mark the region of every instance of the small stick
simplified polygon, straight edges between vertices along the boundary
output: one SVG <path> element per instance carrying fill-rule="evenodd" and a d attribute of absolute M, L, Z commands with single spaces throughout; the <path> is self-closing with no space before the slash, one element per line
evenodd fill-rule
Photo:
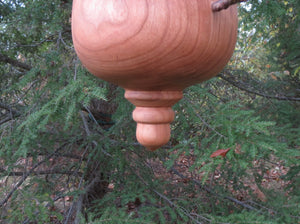
<path fill-rule="evenodd" d="M 234 4 L 238 4 L 237 3 L 248 1 L 246 0 L 219 0 L 211 4 L 212 10 L 213 12 L 217 12 L 228 8 L 230 6 Z"/>

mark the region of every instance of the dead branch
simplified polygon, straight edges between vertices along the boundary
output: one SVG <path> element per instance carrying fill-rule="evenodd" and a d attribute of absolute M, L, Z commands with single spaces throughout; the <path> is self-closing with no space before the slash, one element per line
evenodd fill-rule
<path fill-rule="evenodd" d="M 64 170 L 66 171 L 56 168 L 58 169 L 42 170 L 30 172 L 32 173 L 30 175 L 36 176 L 41 175 L 60 174 L 67 175 L 74 175 L 74 174 L 78 175 L 82 175 L 82 173 L 75 172 L 68 170 Z M 0 173 L 4 173 L 5 176 L 22 176 L 27 172 L 17 171 L 11 171 L 11 172 L 6 170 L 2 168 L 0 168 Z"/>
<path fill-rule="evenodd" d="M 220 133 L 214 128 L 207 123 L 199 114 L 195 112 L 195 115 L 202 121 L 204 125 L 208 127 L 209 129 L 213 131 L 218 135 L 223 138 L 227 139 L 228 137 L 223 135 Z M 194 104 L 190 99 L 186 98 L 185 99 L 187 102 L 184 103 L 188 106 L 190 106 L 191 105 L 194 110 L 194 111 L 198 111 L 197 110 L 194 105 Z M 188 104 L 190 105 L 187 105 Z"/>
<path fill-rule="evenodd" d="M 20 115 L 21 114 L 14 115 L 16 116 L 11 116 L 11 114 L 8 114 L 5 118 L 0 120 L 0 125 L 4 124 L 14 119 L 15 118 L 19 117 Z"/>
<path fill-rule="evenodd" d="M 65 222 L 63 223 L 67 224 L 69 223 L 69 219 L 71 218 L 74 206 L 78 207 L 77 208 L 82 206 L 82 205 L 82 201 L 76 202 L 78 201 L 74 201 L 69 209 L 67 216 L 65 218 Z M 77 188 L 78 190 L 81 189 L 82 183 L 83 185 L 85 175 L 82 175 L 81 177 Z M 84 156 L 87 152 L 88 154 L 88 147 L 86 147 L 85 152 L 84 150 L 83 154 Z M 86 163 L 86 164 L 90 164 L 89 163 L 92 157 L 89 157 Z M 78 166 L 78 170 L 80 166 L 81 168 L 82 161 L 83 161 L 81 158 L 80 165 Z M 82 197 L 80 194 L 80 198 Z M 81 157 L 83 158 L 85 156 Z M 81 203 L 81 204 L 79 204 L 77 203 Z M 83 114 L 82 115 L 83 117 Z"/>
<path fill-rule="evenodd" d="M 64 144 L 55 150 L 52 154 L 48 155 L 45 159 L 35 164 L 28 172 L 24 173 L 21 179 L 13 188 L 0 203 L 0 207 L 2 207 L 6 204 L 9 199 L 13 194 L 24 182 L 35 170 L 38 167 L 42 164 L 47 161 L 54 156 L 55 156 L 55 154 L 64 148 L 67 144 L 66 142 L 65 144 Z"/>
<path fill-rule="evenodd" d="M 232 85 L 240 89 L 249 93 L 257 95 L 265 98 L 272 99 L 288 101 L 300 101 L 300 98 L 298 97 L 279 96 L 271 95 L 264 93 L 252 90 L 249 90 L 251 89 L 245 87 L 240 83 L 231 79 L 226 77 L 223 73 L 221 73 L 217 76 L 221 78 Z M 228 73 L 230 71 L 224 71 Z"/>
<path fill-rule="evenodd" d="M 89 192 L 93 190 L 92 189 L 99 187 L 99 183 L 103 181 L 99 177 L 95 177 L 91 182 L 84 187 L 84 193 L 80 195 L 78 199 L 76 204 L 76 208 L 74 224 L 79 224 L 80 222 L 80 218 L 82 210 L 82 209 L 84 202 L 84 198 L 88 196 Z"/>
<path fill-rule="evenodd" d="M 80 113 L 83 123 L 87 136 L 90 136 L 91 135 L 91 131 L 89 129 L 87 121 L 82 111 L 80 111 Z M 112 157 L 112 155 L 103 149 L 100 150 L 106 155 L 110 157 Z M 98 144 L 94 139 L 92 142 L 95 147 L 99 146 L 98 145 Z"/>
<path fill-rule="evenodd" d="M 11 106 L 5 103 L 0 102 L 0 108 L 4 109 L 8 111 L 5 115 L 4 113 L 4 118 L 0 120 L 0 125 L 1 125 L 9 121 L 14 119 L 15 118 L 20 116 L 21 114 L 20 112 L 11 108 Z"/>
<path fill-rule="evenodd" d="M 253 210 L 258 211 L 257 209 L 243 202 L 231 197 L 227 196 L 223 196 L 215 192 L 209 188 L 203 185 L 200 181 L 193 179 L 189 178 L 198 186 L 202 189 L 211 194 L 215 195 L 224 199 L 230 200 L 230 201 L 234 202 L 234 203 L 239 205 L 250 210 Z M 187 179 L 188 177 L 182 174 L 177 170 L 173 167 L 170 169 L 177 175 L 183 179 Z"/>
<path fill-rule="evenodd" d="M 11 120 L 12 120 L 11 116 L 7 116 L 7 117 L 1 120 L 0 121 L 0 125 L 4 124 Z"/>
<path fill-rule="evenodd" d="M 5 117 L 0 120 L 0 125 L 4 124 L 20 116 L 22 114 L 18 114 L 12 115 L 12 113 L 7 113 L 3 116 Z"/>
<path fill-rule="evenodd" d="M 149 191 L 150 190 L 152 191 L 164 200 L 172 207 L 176 208 L 180 210 L 188 217 L 196 223 L 199 224 L 203 224 L 197 220 L 187 211 L 181 207 L 180 207 L 175 203 L 173 203 L 171 199 L 152 188 L 149 185 L 135 170 L 131 169 L 134 174 L 139 178 L 141 182 L 147 186 L 149 186 Z M 203 216 L 197 215 L 206 221 L 210 221 L 209 222 L 212 220 L 209 220 Z"/>
<path fill-rule="evenodd" d="M 32 67 L 29 65 L 19 61 L 15 59 L 13 59 L 7 56 L 0 53 L 0 62 L 2 62 L 10 64 L 13 66 L 21 68 L 28 71 L 31 70 Z"/>
<path fill-rule="evenodd" d="M 10 112 L 15 115 L 20 113 L 19 112 L 19 111 L 12 109 L 11 106 L 5 103 L 0 102 L 0 108 L 4 109 Z"/>
<path fill-rule="evenodd" d="M 212 10 L 213 12 L 217 12 L 228 8 L 230 6 L 241 2 L 245 2 L 248 0 L 219 0 L 211 4 Z"/>
<path fill-rule="evenodd" d="M 69 153 L 59 153 L 59 152 L 54 156 L 59 157 L 64 157 L 70 159 L 74 159 L 86 161 L 88 159 L 86 158 L 82 155 L 77 155 L 71 152 Z M 38 156 L 45 156 L 47 153 L 47 151 L 43 152 L 38 152 L 34 154 L 35 153 L 28 153 L 27 152 L 26 157 L 32 157 L 37 155 Z M 0 171 L 1 173 L 1 168 Z"/>

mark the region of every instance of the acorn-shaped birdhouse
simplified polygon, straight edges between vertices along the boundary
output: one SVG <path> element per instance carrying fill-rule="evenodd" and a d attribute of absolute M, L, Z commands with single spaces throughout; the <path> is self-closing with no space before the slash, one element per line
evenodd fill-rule
<path fill-rule="evenodd" d="M 171 107 L 182 98 L 182 90 L 191 85 L 199 83 L 218 74 L 228 62 L 234 50 L 237 34 L 237 8 L 233 6 L 219 12 L 213 12 L 211 8 L 212 0 L 73 0 L 72 21 L 72 33 L 75 50 L 84 66 L 94 75 L 102 79 L 120 86 L 125 89 L 125 98 L 136 106 L 133 112 L 133 118 L 137 123 L 136 137 L 139 142 L 150 150 L 154 150 L 167 143 L 170 138 L 170 124 L 174 119 L 174 112 Z"/>

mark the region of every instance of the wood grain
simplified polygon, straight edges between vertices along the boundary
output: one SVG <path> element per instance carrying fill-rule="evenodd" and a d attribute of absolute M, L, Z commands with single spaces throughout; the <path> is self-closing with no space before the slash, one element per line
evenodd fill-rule
<path fill-rule="evenodd" d="M 74 46 L 79 57 L 85 67 L 93 74 L 100 78 L 118 85 L 126 89 L 127 98 L 135 105 L 141 107 L 149 107 L 151 103 L 155 107 L 170 107 L 180 99 L 176 94 L 181 93 L 184 88 L 208 79 L 214 76 L 226 65 L 232 54 L 235 46 L 237 34 L 237 11 L 235 5 L 219 12 L 213 12 L 211 8 L 212 0 L 77 0 L 73 0 L 72 29 Z M 146 99 L 145 94 L 155 98 L 159 95 L 164 97 L 163 91 L 176 93 L 171 102 L 166 104 L 166 100 L 162 101 L 158 100 L 158 104 Z M 133 92 L 137 98 L 132 97 Z"/>

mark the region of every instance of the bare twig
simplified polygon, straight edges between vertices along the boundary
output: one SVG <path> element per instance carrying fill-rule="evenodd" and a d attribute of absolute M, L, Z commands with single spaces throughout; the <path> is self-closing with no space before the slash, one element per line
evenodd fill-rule
<path fill-rule="evenodd" d="M 13 59 L 5 55 L 0 53 L 0 62 L 2 62 L 10 64 L 16 67 L 18 67 L 28 71 L 31 70 L 32 67 L 29 65 L 19 61 L 15 59 Z"/>
<path fill-rule="evenodd" d="M 172 207 L 174 207 L 180 210 L 187 216 L 196 223 L 199 224 L 203 224 L 197 220 L 187 211 L 181 207 L 180 207 L 174 203 L 173 203 L 171 199 L 152 188 L 149 185 L 138 173 L 131 168 L 132 172 L 139 178 L 141 182 L 147 186 L 149 186 L 149 188 L 152 191 L 164 200 Z M 206 221 L 210 221 L 210 220 L 198 214 L 198 217 L 200 217 Z"/>
<path fill-rule="evenodd" d="M 68 224 L 69 222 L 69 220 L 72 214 L 73 209 L 75 205 L 78 207 L 79 205 L 81 208 L 81 204 L 78 204 L 78 203 L 79 203 L 83 203 L 79 201 L 74 201 L 69 209 L 67 216 L 65 218 L 65 222 L 63 223 Z M 83 185 L 85 175 L 83 174 L 81 177 L 77 188 L 78 190 L 81 189 L 82 183 Z M 88 153 L 88 148 L 87 146 L 83 154 L 84 155 L 87 153 Z M 90 164 L 89 163 L 91 159 L 91 157 L 89 157 L 86 163 L 86 164 Z M 78 166 L 78 170 L 79 168 L 80 167 L 83 160 L 83 159 L 79 162 L 81 164 Z M 83 155 L 82 158 L 84 158 L 84 157 Z M 76 212 L 78 212 L 78 209 L 77 210 Z M 76 216 L 77 218 L 77 213 Z M 80 196 L 81 198 L 81 195 Z M 77 203 L 77 205 L 76 203 L 77 202 Z"/>
<path fill-rule="evenodd" d="M 24 102 L 23 98 L 24 98 L 35 85 L 38 81 L 38 79 L 35 80 L 31 82 L 29 87 L 26 88 L 25 92 L 23 92 L 21 96 L 17 96 L 15 97 L 19 100 L 17 101 L 12 105 L 17 105 L 18 103 L 18 106 L 20 102 Z"/>
<path fill-rule="evenodd" d="M 7 117 L 1 120 L 0 121 L 0 125 L 4 124 L 13 119 L 11 116 L 7 116 Z"/>
<path fill-rule="evenodd" d="M 43 43 L 50 42 L 54 42 L 55 40 L 55 38 L 54 37 L 58 34 L 56 33 L 51 35 L 50 35 L 46 38 L 45 39 L 38 42 L 34 42 L 30 44 L 17 44 L 13 45 L 14 48 L 25 47 L 37 47 L 43 44 Z M 66 30 L 63 32 L 59 31 L 62 33 L 70 32 Z"/>
<path fill-rule="evenodd" d="M 241 206 L 250 210 L 253 210 L 258 211 L 257 209 L 243 202 L 231 197 L 227 196 L 223 196 L 215 192 L 209 188 L 203 185 L 200 181 L 193 179 L 190 178 L 194 183 L 202 189 L 203 189 L 209 193 L 217 196 L 231 201 Z M 188 179 L 187 178 L 186 176 L 182 174 L 177 170 L 173 167 L 171 169 L 175 174 L 184 179 Z"/>
<path fill-rule="evenodd" d="M 80 214 L 82 210 L 83 201 L 85 194 L 84 192 L 83 194 L 79 195 L 79 197 L 77 201 L 74 201 L 74 202 L 69 209 L 68 213 L 66 216 L 64 224 L 65 222 L 65 224 L 69 223 L 69 221 L 74 210 L 75 209 L 76 209 L 75 214 L 75 218 L 74 223 L 79 223 L 80 219 Z M 88 123 L 82 111 L 80 111 L 80 115 L 82 120 L 85 131 L 88 137 L 92 134 L 88 126 Z M 92 182 L 85 187 L 85 192 L 89 192 L 88 191 L 95 183 L 98 179 L 95 178 Z M 80 182 L 78 186 L 78 189 L 80 189 L 83 183 L 83 181 L 84 175 L 81 176 Z M 112 157 L 112 155 L 102 149 L 102 152 L 106 155 L 110 157 Z M 96 148 L 98 145 L 98 143 L 94 140 L 93 139 L 92 143 Z M 85 163 L 88 164 L 92 157 L 89 157 L 87 162 Z"/>
<path fill-rule="evenodd" d="M 201 120 L 203 124 L 213 131 L 218 135 L 221 137 L 226 139 L 227 137 L 223 135 L 214 128 L 207 123 L 196 111 L 196 107 L 195 109 L 194 104 L 190 99 L 186 98 L 185 99 L 190 103 L 189 106 L 190 104 L 193 108 L 195 112 L 195 115 Z"/>
<path fill-rule="evenodd" d="M 97 186 L 101 180 L 99 177 L 95 177 L 88 185 L 86 185 L 84 189 L 84 193 L 81 194 L 77 201 L 76 206 L 76 214 L 74 222 L 74 224 L 79 224 L 80 222 L 80 216 L 82 209 L 84 198 L 91 190 L 92 189 L 96 187 L 94 186 Z"/>
<path fill-rule="evenodd" d="M 4 109 L 8 111 L 9 112 L 4 115 L 5 116 L 4 118 L 0 120 L 0 125 L 1 125 L 20 116 L 22 114 L 19 111 L 12 109 L 13 108 L 9 105 L 5 103 L 0 102 L 0 108 Z"/>
<path fill-rule="evenodd" d="M 91 134 L 91 133 L 88 126 L 86 119 L 84 116 L 83 112 L 81 110 L 80 113 L 84 126 L 85 130 L 87 135 L 90 136 Z M 104 154 L 110 157 L 112 157 L 112 155 L 104 150 L 102 149 L 101 149 Z M 94 145 L 95 146 L 96 146 L 97 148 L 98 144 L 94 139 L 92 142 Z"/>
<path fill-rule="evenodd" d="M 5 103 L 0 102 L 0 108 L 4 109 L 8 111 L 9 111 L 15 115 L 20 113 L 19 112 L 19 111 L 12 109 L 11 106 Z"/>
<path fill-rule="evenodd" d="M 201 224 L 201 222 L 200 222 L 193 217 L 190 213 L 181 207 L 180 207 L 174 203 L 168 198 L 164 195 L 153 189 L 151 190 L 163 199 L 172 207 L 177 207 L 175 208 L 179 209 L 187 216 L 196 223 L 199 224 Z M 197 215 L 198 217 L 205 220 L 206 221 L 210 222 L 212 221 L 198 214 Z M 195 215 L 195 213 L 193 213 L 191 214 Z"/>
<path fill-rule="evenodd" d="M 97 121 L 90 110 L 87 106 L 85 106 L 82 108 L 88 112 L 90 117 L 91 117 L 93 121 L 101 130 L 102 132 L 103 129 L 102 128 Z"/>
<path fill-rule="evenodd" d="M 226 77 L 225 76 L 225 75 L 221 73 L 217 76 L 219 77 L 226 81 L 232 85 L 242 90 L 250 93 L 253 94 L 264 97 L 264 98 L 280 100 L 291 101 L 300 101 L 300 98 L 298 97 L 294 97 L 280 96 L 276 96 L 267 94 L 260 92 L 254 91 L 242 86 L 243 85 L 239 85 L 239 83 L 232 80 Z"/>
<path fill-rule="evenodd" d="M 63 149 L 67 144 L 66 142 L 65 144 L 64 144 L 55 150 L 52 154 L 48 155 L 45 159 L 35 164 L 28 172 L 24 173 L 21 179 L 6 196 L 0 203 L 0 207 L 4 206 L 6 204 L 9 199 L 13 194 L 24 182 L 34 171 L 34 170 L 42 164 L 47 161 L 52 157 L 59 151 Z"/>
<path fill-rule="evenodd" d="M 76 174 L 72 171 L 68 170 L 65 171 L 57 168 L 58 169 L 43 170 L 30 172 L 32 173 L 30 175 L 38 176 L 39 175 L 59 174 L 73 175 Z M 15 171 L 10 172 L 2 168 L 0 168 L 0 173 L 5 173 L 5 176 L 22 176 L 27 172 Z M 77 175 L 81 175 L 81 173 L 76 173 Z"/>
<path fill-rule="evenodd" d="M 217 1 L 213 3 L 212 2 L 211 8 L 212 6 L 212 11 L 216 12 L 226 9 L 230 6 L 238 3 L 248 1 L 246 0 L 219 0 Z"/>
<path fill-rule="evenodd" d="M 56 155 L 56 157 L 64 157 L 72 159 L 82 160 L 84 161 L 88 160 L 83 156 L 85 155 L 77 155 L 73 153 L 59 153 L 59 151 Z M 46 156 L 44 155 L 48 152 L 44 151 L 46 152 L 38 152 L 35 154 L 31 153 L 27 153 L 26 156 L 27 157 L 31 157 L 35 155 L 40 156 Z"/>

